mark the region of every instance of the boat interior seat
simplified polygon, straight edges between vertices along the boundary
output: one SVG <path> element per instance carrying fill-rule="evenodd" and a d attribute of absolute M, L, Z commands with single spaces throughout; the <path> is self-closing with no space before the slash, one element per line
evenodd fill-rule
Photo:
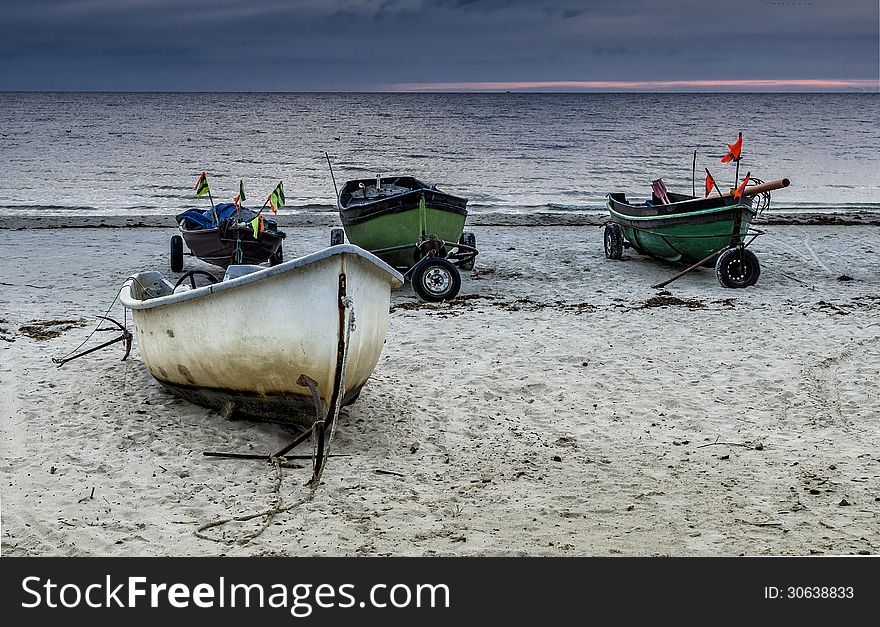
<path fill-rule="evenodd" d="M 263 266 L 252 264 L 230 264 L 227 268 L 223 278 L 223 281 L 231 280 L 243 276 L 265 269 Z"/>

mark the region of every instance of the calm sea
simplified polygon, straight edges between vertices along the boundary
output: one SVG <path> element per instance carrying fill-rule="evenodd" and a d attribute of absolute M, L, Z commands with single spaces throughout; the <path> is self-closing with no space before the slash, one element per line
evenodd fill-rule
<path fill-rule="evenodd" d="M 603 208 L 605 193 L 622 190 L 638 197 L 649 194 L 651 180 L 662 176 L 671 191 L 691 191 L 693 150 L 697 151 L 697 190 L 702 184 L 707 166 L 722 185 L 732 183 L 735 169 L 718 161 L 739 130 L 745 137 L 741 169 L 765 180 L 789 177 L 793 186 L 774 194 L 774 207 L 798 209 L 880 208 L 880 97 L 876 94 L 392 94 L 119 93 L 0 93 L 0 213 L 163 214 L 208 204 L 192 196 L 198 173 L 205 169 L 215 201 L 231 199 L 243 178 L 249 205 L 259 205 L 278 180 L 284 181 L 289 211 L 333 211 L 335 196 L 324 152 L 329 152 L 338 183 L 347 179 L 406 173 L 470 199 L 470 211 L 574 211 Z"/>

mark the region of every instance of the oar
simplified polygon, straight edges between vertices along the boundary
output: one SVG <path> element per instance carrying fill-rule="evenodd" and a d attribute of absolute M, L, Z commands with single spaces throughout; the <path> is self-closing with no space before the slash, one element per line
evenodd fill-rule
<path fill-rule="evenodd" d="M 722 249 L 713 253 L 700 261 L 697 262 L 670 278 L 664 281 L 651 286 L 652 288 L 657 289 L 665 287 L 674 281 L 678 279 L 718 256 L 727 249 Z"/>

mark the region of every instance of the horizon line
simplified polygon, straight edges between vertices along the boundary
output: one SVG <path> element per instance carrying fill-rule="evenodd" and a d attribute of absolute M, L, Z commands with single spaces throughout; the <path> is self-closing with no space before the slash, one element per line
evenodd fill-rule
<path fill-rule="evenodd" d="M 381 86 L 393 92 L 447 92 L 522 91 L 542 91 L 558 89 L 568 89 L 574 91 L 628 90 L 651 91 L 679 88 L 734 88 L 733 91 L 740 91 L 736 88 L 760 88 L 759 91 L 771 91 L 788 88 L 811 88 L 825 90 L 839 89 L 844 91 L 870 89 L 880 91 L 880 79 L 703 79 L 699 80 L 635 81 L 503 81 L 395 83 Z"/>

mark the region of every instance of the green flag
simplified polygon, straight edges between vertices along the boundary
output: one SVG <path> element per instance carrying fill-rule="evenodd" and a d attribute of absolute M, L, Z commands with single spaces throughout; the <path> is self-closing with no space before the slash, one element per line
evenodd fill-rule
<path fill-rule="evenodd" d="M 243 182 L 244 181 L 240 180 L 240 189 L 239 194 L 233 200 L 234 205 L 237 207 L 246 200 L 246 198 L 243 186 Z"/>
<path fill-rule="evenodd" d="M 195 187 L 195 196 L 200 197 L 206 193 L 210 195 L 210 191 L 208 185 L 206 174 L 204 170 L 199 177 Z"/>
<path fill-rule="evenodd" d="M 249 223 L 253 230 L 254 239 L 258 239 L 260 234 L 264 231 L 264 220 L 262 216 L 258 215 Z"/>
<path fill-rule="evenodd" d="M 283 186 L 283 182 L 280 182 L 268 197 L 268 201 L 274 214 L 285 204 L 285 198 Z"/>

